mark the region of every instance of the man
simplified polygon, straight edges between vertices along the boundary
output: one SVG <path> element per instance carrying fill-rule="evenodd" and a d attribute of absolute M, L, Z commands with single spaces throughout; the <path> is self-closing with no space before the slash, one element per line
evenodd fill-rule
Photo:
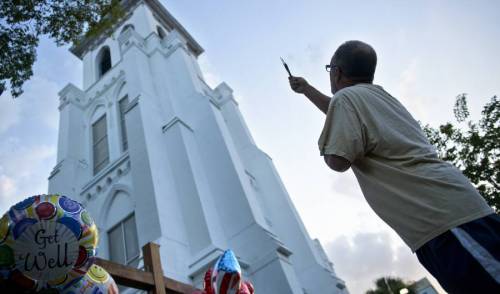
<path fill-rule="evenodd" d="M 374 211 L 401 236 L 427 270 L 436 277 L 445 290 L 451 293 L 500 293 L 500 219 L 458 169 L 438 158 L 434 148 L 430 145 L 418 124 L 400 102 L 379 86 L 372 84 L 377 60 L 376 53 L 370 45 L 359 41 L 348 41 L 337 49 L 326 69 L 330 74 L 331 89 L 334 97 L 330 98 L 317 90 L 300 77 L 289 77 L 291 87 L 295 92 L 303 94 L 327 116 L 319 142 L 320 152 L 328 166 L 335 171 L 342 172 L 352 168 L 367 201 Z"/>

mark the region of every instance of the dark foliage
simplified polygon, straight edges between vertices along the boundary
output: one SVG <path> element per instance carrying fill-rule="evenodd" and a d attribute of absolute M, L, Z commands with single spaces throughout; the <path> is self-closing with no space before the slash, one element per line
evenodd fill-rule
<path fill-rule="evenodd" d="M 466 123 L 466 127 L 459 128 L 458 124 L 447 123 L 436 129 L 426 125 L 424 131 L 429 140 L 437 149 L 439 157 L 452 163 L 460 169 L 471 181 L 488 203 L 498 213 L 500 209 L 500 122 L 500 100 L 495 96 L 485 105 L 482 111 L 482 117 L 478 122 L 468 121 L 469 113 L 467 106 L 467 94 L 462 94 L 457 96 L 454 111 L 455 116 L 458 123 Z"/>
<path fill-rule="evenodd" d="M 19 97 L 23 92 L 23 85 L 33 74 L 32 68 L 36 58 L 36 50 L 40 37 L 44 35 L 52 39 L 60 46 L 73 42 L 77 43 L 82 35 L 91 36 L 99 33 L 106 29 L 123 14 L 118 0 L 74 0 L 70 1 L 62 0 L 25 0 L 21 1 L 9 0 L 1 0 L 0 5 L 0 96 L 7 87 L 6 83 L 9 82 L 10 90 L 13 97 Z"/>
<path fill-rule="evenodd" d="M 411 286 L 414 283 L 404 281 L 400 278 L 396 277 L 382 277 L 375 280 L 375 289 L 366 290 L 366 294 L 399 294 L 401 289 L 407 288 L 408 294 L 415 294 L 415 292 Z"/>

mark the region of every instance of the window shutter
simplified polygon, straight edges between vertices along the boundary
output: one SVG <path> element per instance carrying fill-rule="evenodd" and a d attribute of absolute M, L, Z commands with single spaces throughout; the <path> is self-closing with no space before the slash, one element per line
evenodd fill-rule
<path fill-rule="evenodd" d="M 126 128 L 125 119 L 125 112 L 129 102 L 128 96 L 125 96 L 119 101 L 120 119 L 121 128 L 122 146 L 123 151 L 126 151 L 128 148 L 128 141 Z"/>
<path fill-rule="evenodd" d="M 139 249 L 137 233 L 135 220 L 135 216 L 133 215 L 125 220 L 123 224 L 124 228 L 125 242 L 126 252 L 127 264 L 134 266 L 135 261 L 139 261 L 138 260 L 140 253 Z"/>
<path fill-rule="evenodd" d="M 125 259 L 125 254 L 123 238 L 123 232 L 122 228 L 121 223 L 120 223 L 108 232 L 110 260 L 121 264 L 125 264 L 126 260 Z"/>
<path fill-rule="evenodd" d="M 106 115 L 104 115 L 94 123 L 92 127 L 93 145 L 93 158 L 94 174 L 96 174 L 106 166 L 109 162 L 109 152 L 108 145 L 107 132 Z"/>
<path fill-rule="evenodd" d="M 119 223 L 110 230 L 108 232 L 110 260 L 125 265 L 136 267 L 139 265 L 140 251 L 134 213 Z"/>

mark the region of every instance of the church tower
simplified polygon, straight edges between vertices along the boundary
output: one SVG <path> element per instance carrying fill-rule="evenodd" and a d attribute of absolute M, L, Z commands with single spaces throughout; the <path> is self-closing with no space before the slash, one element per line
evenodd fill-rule
<path fill-rule="evenodd" d="M 344 282 L 338 278 L 318 240 L 311 240 L 269 156 L 256 146 L 234 99 L 232 90 L 225 82 L 213 89 L 206 84 L 196 59 L 204 50 L 172 15 L 156 0 L 121 0 L 127 15 L 107 33 L 84 39 L 70 51 L 83 61 L 83 89 L 70 83 L 60 91 L 60 118 L 57 163 L 49 177 L 49 192 L 68 195 L 84 204 L 95 219 L 100 231 L 99 256 L 130 266 L 142 267 L 140 248 L 149 241 L 159 243 L 164 273 L 168 277 L 201 287 L 204 273 L 227 247 L 233 249 L 240 261 L 244 278 L 252 281 L 258 294 L 300 294 L 347 293 Z"/>

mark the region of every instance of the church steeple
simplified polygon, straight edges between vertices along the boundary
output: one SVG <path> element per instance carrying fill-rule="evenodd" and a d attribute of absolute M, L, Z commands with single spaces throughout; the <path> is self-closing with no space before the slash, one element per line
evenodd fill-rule
<path fill-rule="evenodd" d="M 254 283 L 257 293 L 309 293 L 347 293 L 343 281 L 338 278 L 318 243 L 311 240 L 282 183 L 270 157 L 260 150 L 252 138 L 230 87 L 225 82 L 213 89 L 205 83 L 196 58 L 204 51 L 157 0 L 123 0 L 126 16 L 113 27 L 110 33 L 86 39 L 70 50 L 83 61 L 84 78 L 83 90 L 70 84 L 60 92 L 60 122 L 57 164 L 49 177 L 49 192 L 65 194 L 83 203 L 95 218 L 101 232 L 100 253 L 102 257 L 133 266 L 142 266 L 138 248 L 150 241 L 159 243 L 166 276 L 201 287 L 204 272 L 226 248 L 231 248 L 237 253 L 245 277 Z"/>
<path fill-rule="evenodd" d="M 85 38 L 81 40 L 69 50 L 75 55 L 84 61 L 84 88 L 86 88 L 100 79 L 98 69 L 99 63 L 98 56 L 104 46 L 110 50 L 111 61 L 112 65 L 119 61 L 120 53 L 120 49 L 118 45 L 118 37 L 128 29 L 135 31 L 141 38 L 148 39 L 154 34 L 163 39 L 171 32 L 176 31 L 186 42 L 187 46 L 192 54 L 197 57 L 203 52 L 203 49 L 178 21 L 156 0 L 125 0 L 121 2 L 124 12 L 124 16 L 110 28 L 106 31 L 94 36 Z"/>

